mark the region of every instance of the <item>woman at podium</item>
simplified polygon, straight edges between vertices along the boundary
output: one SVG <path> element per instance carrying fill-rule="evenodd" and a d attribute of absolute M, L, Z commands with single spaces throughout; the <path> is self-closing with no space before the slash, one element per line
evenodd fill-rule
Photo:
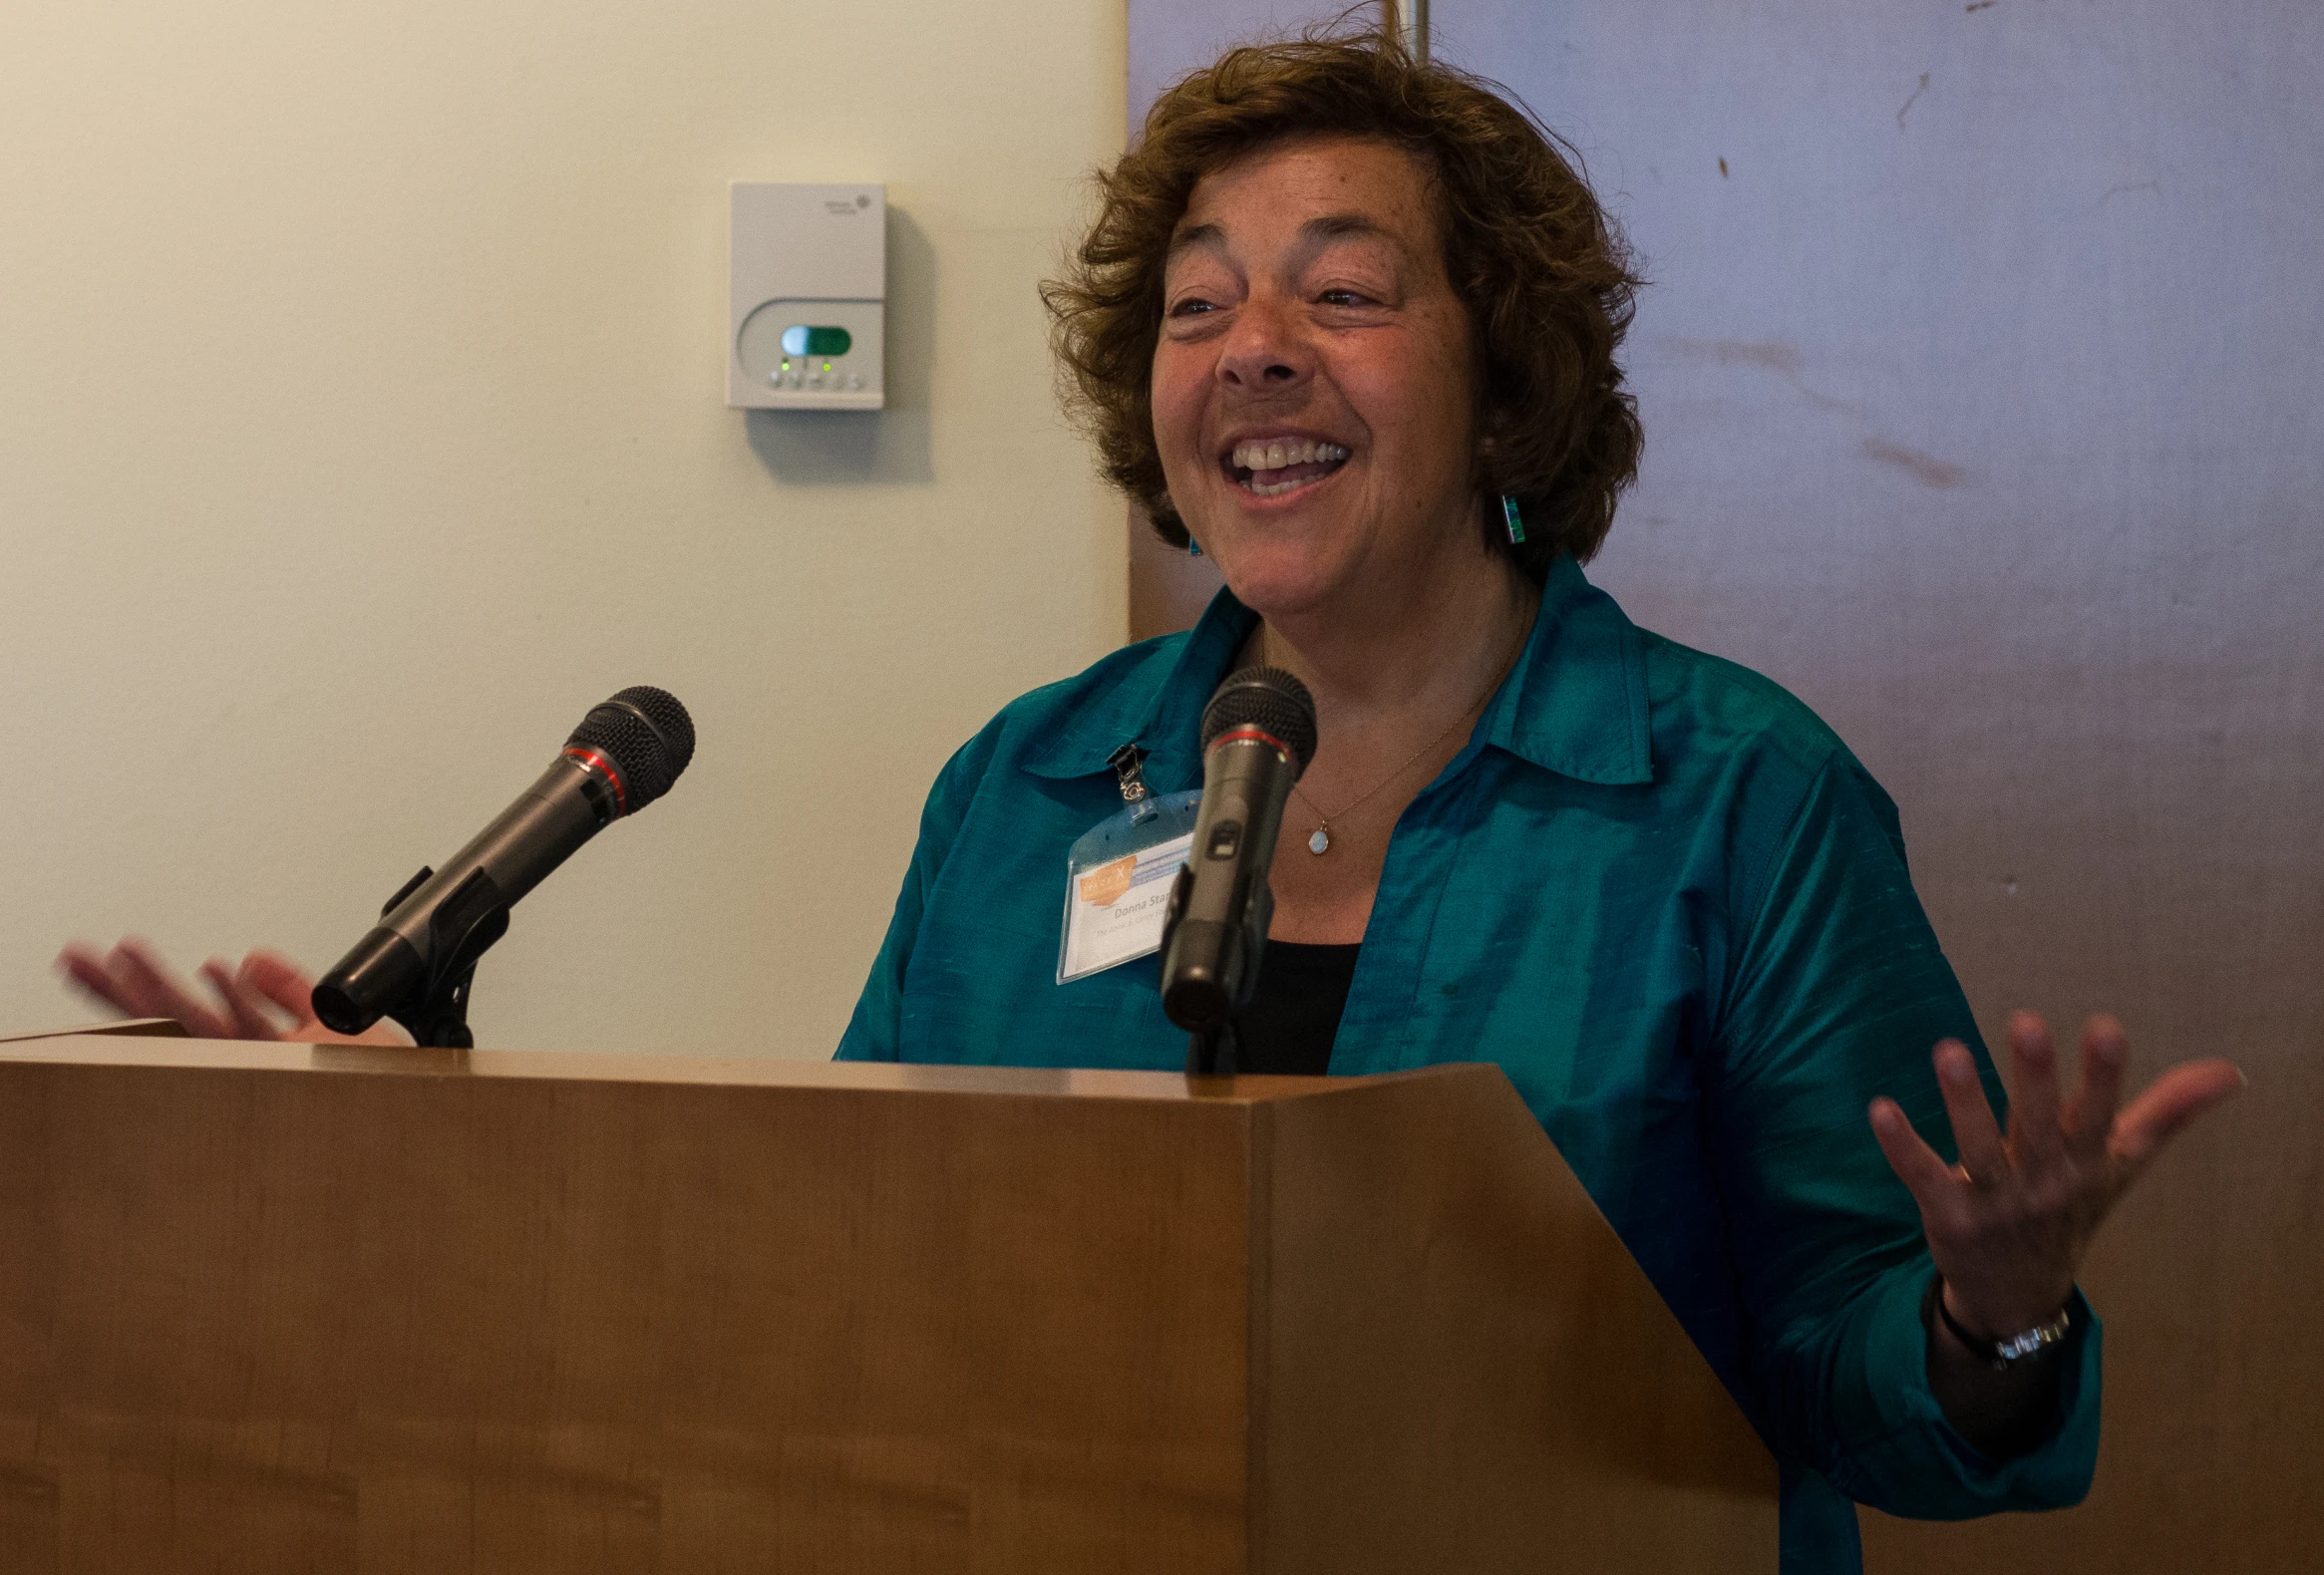
<path fill-rule="evenodd" d="M 1906 1516 L 1949 1517 L 2074 1503 L 2088 1489 L 2098 1438 L 2101 1339 L 2074 1272 L 2102 1214 L 2162 1142 L 2238 1081 L 2223 1062 L 2180 1068 L 2122 1105 L 2123 1032 L 2096 1020 L 2068 1077 L 2038 1019 L 2011 1025 L 2017 1103 L 2002 1125 L 1999 1078 L 1909 882 L 1895 805 L 1839 740 L 1778 685 L 1638 628 L 1584 574 L 1636 470 L 1642 435 L 1616 359 L 1637 284 L 1599 204 L 1548 137 L 1486 86 L 1368 34 L 1237 50 L 1162 95 L 1138 146 L 1103 176 L 1103 207 L 1065 278 L 1046 288 L 1059 351 L 1106 472 L 1173 546 L 1212 557 L 1227 584 L 1191 632 L 1133 646 L 1012 704 L 955 755 L 933 787 L 891 925 L 838 1053 L 845 1058 L 1180 1069 L 1186 1040 L 1162 1014 L 1136 848 L 1061 880 L 1070 850 L 1140 790 L 1164 797 L 1199 787 L 1198 715 L 1227 672 L 1260 663 L 1293 672 L 1316 698 L 1320 744 L 1289 804 L 1272 867 L 1273 921 L 1245 1031 L 1244 1070 L 1349 1075 L 1468 1060 L 1498 1063 L 1783 1463 L 1786 1570 L 1857 1568 L 1852 1499 Z M 129 1011 L 207 1012 L 139 953 L 68 958 L 86 984 Z M 213 978 L 230 1006 L 203 1028 L 269 1027 L 259 997 L 301 1007 L 304 979 L 266 959 Z M 1076 953 L 1075 904 L 1103 910 Z"/>
<path fill-rule="evenodd" d="M 1245 1070 L 1356 1075 L 1478 1059 L 1499 1064 L 1786 1465 L 1786 1570 L 1855 1567 L 1854 1499 L 1905 1515 L 1952 1517 L 2078 1501 L 2094 1469 L 2100 1341 L 2073 1267 L 2096 1217 L 2158 1141 L 2236 1081 L 2224 1064 L 2180 1070 L 2117 1115 L 2122 1031 L 2095 1023 L 2071 1096 L 2037 1020 L 2013 1024 L 2019 1105 L 2005 1135 L 1998 1079 L 1908 880 L 1895 806 L 1843 745 L 1798 701 L 1764 678 L 1636 628 L 1583 574 L 1637 466 L 1641 433 L 1616 360 L 1636 282 L 1592 193 L 1535 125 L 1484 86 L 1369 37 L 1238 50 L 1161 96 L 1138 146 L 1103 178 L 1104 204 L 1067 277 L 1047 289 L 1059 349 L 1107 472 L 1172 545 L 1213 558 L 1227 584 L 1191 632 L 1132 647 L 1010 706 L 952 759 L 932 790 L 892 925 L 839 1054 L 852 1057 L 1178 1068 L 1185 1037 L 1162 1017 L 1153 954 L 1059 983 L 1059 865 L 1075 839 L 1119 809 L 1125 746 L 1157 794 L 1198 787 L 1197 717 L 1227 672 L 1258 663 L 1293 672 L 1316 697 L 1319 745 L 1289 803 L 1271 870 L 1274 916 L 1243 1038 Z"/>

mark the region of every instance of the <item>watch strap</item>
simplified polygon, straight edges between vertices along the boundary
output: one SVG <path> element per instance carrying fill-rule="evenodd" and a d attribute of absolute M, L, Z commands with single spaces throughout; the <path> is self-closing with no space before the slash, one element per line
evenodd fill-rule
<path fill-rule="evenodd" d="M 2066 1339 L 2072 1328 L 2071 1303 L 2063 1307 L 2053 1319 L 1997 1341 L 1972 1334 L 1954 1318 L 1944 1302 L 1942 1274 L 1932 1275 L 1925 1298 L 1924 1323 L 1929 1308 L 1961 1344 L 1996 1371 L 2006 1371 L 2051 1352 Z"/>

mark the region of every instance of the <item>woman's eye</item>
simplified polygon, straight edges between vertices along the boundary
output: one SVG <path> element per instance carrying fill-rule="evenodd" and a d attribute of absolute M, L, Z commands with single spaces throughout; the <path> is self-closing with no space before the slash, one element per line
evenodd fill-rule
<path fill-rule="evenodd" d="M 1214 303 L 1199 297 L 1188 297 L 1175 303 L 1170 307 L 1168 315 L 1175 317 L 1195 315 L 1215 310 Z"/>
<path fill-rule="evenodd" d="M 1354 289 L 1345 287 L 1335 287 L 1321 292 L 1318 298 L 1321 304 L 1336 306 L 1357 306 L 1370 304 L 1371 298 Z"/>

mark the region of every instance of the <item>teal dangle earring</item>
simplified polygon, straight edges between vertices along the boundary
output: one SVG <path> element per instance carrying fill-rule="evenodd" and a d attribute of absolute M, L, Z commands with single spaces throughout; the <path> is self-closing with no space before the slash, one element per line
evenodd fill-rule
<path fill-rule="evenodd" d="M 1189 532 L 1187 549 L 1189 557 L 1199 557 L 1203 556 L 1198 540 L 1194 539 Z"/>
<path fill-rule="evenodd" d="M 1512 495 L 1502 494 L 1500 498 L 1508 542 L 1513 545 L 1522 544 L 1526 538 L 1523 524 L 1517 501 Z"/>

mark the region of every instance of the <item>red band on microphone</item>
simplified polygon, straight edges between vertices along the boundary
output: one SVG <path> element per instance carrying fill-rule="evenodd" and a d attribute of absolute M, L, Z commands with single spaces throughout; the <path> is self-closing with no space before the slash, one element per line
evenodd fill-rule
<path fill-rule="evenodd" d="M 1222 734 L 1208 746 L 1212 751 L 1227 743 L 1246 740 L 1259 741 L 1271 747 L 1286 760 L 1292 759 L 1293 752 L 1284 743 L 1255 726 L 1245 725 Z"/>
<path fill-rule="evenodd" d="M 609 758 L 595 750 L 575 745 L 564 750 L 563 755 L 600 772 L 611 783 L 616 798 L 618 814 L 627 814 L 626 791 L 618 772 Z"/>

